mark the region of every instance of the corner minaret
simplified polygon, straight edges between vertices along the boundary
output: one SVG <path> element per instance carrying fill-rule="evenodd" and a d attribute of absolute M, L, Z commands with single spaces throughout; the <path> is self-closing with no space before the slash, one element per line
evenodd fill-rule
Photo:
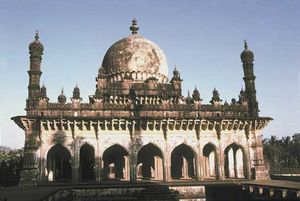
<path fill-rule="evenodd" d="M 245 91 L 247 95 L 249 107 L 249 115 L 253 117 L 258 117 L 259 113 L 258 104 L 256 96 L 255 79 L 256 78 L 254 74 L 253 67 L 254 55 L 252 51 L 248 49 L 248 46 L 246 40 L 244 42 L 244 50 L 241 54 L 241 60 L 243 64 L 244 78 L 243 77 L 245 84 Z"/>
<path fill-rule="evenodd" d="M 28 97 L 26 106 L 26 110 L 34 109 L 38 107 L 38 103 L 41 91 L 40 90 L 40 77 L 42 73 L 40 68 L 41 66 L 41 62 L 44 48 L 42 44 L 39 40 L 39 36 L 38 32 L 36 32 L 34 41 L 30 43 L 29 47 L 30 61 L 30 68 L 28 72 L 29 76 L 28 95 Z"/>

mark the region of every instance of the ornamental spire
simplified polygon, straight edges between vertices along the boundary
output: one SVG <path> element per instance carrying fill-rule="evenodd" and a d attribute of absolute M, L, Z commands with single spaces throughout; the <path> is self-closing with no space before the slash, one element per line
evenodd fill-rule
<path fill-rule="evenodd" d="M 40 31 L 36 30 L 35 37 L 34 37 L 37 42 L 39 39 L 39 32 Z"/>
<path fill-rule="evenodd" d="M 248 48 L 247 42 L 245 38 L 244 41 L 244 47 L 246 51 Z"/>
<path fill-rule="evenodd" d="M 132 35 L 136 35 L 138 33 L 139 27 L 137 25 L 137 21 L 134 17 L 132 20 L 132 26 L 131 24 L 130 29 L 132 33 Z"/>

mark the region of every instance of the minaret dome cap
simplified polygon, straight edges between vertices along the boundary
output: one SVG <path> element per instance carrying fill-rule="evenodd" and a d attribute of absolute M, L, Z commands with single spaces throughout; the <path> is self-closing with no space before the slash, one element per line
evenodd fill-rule
<path fill-rule="evenodd" d="M 248 45 L 245 39 L 244 41 L 244 50 L 241 54 L 240 56 L 242 61 L 243 62 L 247 61 L 249 62 L 253 62 L 254 60 L 254 54 L 249 48 L 248 50 Z"/>
<path fill-rule="evenodd" d="M 39 32 L 37 31 L 36 30 L 35 37 L 34 36 L 35 40 L 34 41 L 30 43 L 29 48 L 29 53 L 31 54 L 36 53 L 43 54 L 44 48 L 43 44 L 40 42 L 39 37 Z"/>

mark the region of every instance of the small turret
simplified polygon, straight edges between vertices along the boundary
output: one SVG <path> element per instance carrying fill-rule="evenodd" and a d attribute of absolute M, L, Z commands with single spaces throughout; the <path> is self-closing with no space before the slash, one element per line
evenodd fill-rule
<path fill-rule="evenodd" d="M 213 92 L 213 96 L 210 102 L 210 103 L 214 105 L 214 104 L 222 102 L 222 99 L 221 101 L 219 93 L 216 88 L 214 88 Z"/>
<path fill-rule="evenodd" d="M 63 104 L 65 104 L 67 99 L 65 95 L 64 96 L 64 91 L 62 88 L 61 93 L 58 97 L 58 103 Z"/>
<path fill-rule="evenodd" d="M 105 69 L 101 66 L 98 71 L 98 77 L 95 79 L 106 79 L 106 73 Z"/>
<path fill-rule="evenodd" d="M 193 99 L 190 95 L 190 93 L 188 89 L 188 94 L 185 100 L 186 103 L 188 104 L 192 104 L 194 102 Z"/>
<path fill-rule="evenodd" d="M 192 97 L 194 101 L 201 101 L 200 94 L 200 93 L 196 86 L 195 87 L 195 88 L 193 92 Z"/>
<path fill-rule="evenodd" d="M 181 84 L 182 80 L 180 76 L 180 74 L 176 67 L 175 67 L 173 72 L 173 76 L 170 82 L 172 85 L 174 89 L 175 90 L 179 90 L 180 92 L 180 96 L 181 94 Z"/>
<path fill-rule="evenodd" d="M 107 86 L 107 75 L 106 70 L 102 67 L 104 66 L 101 66 L 98 71 L 98 76 L 96 78 L 96 83 L 97 81 L 96 87 L 95 98 L 100 98 L 103 94 L 104 90 Z"/>
<path fill-rule="evenodd" d="M 232 98 L 231 101 L 231 105 L 236 106 L 237 104 L 237 100 L 234 98 Z"/>
<path fill-rule="evenodd" d="M 180 74 L 176 67 L 175 67 L 173 71 L 173 76 L 171 80 L 171 81 L 174 80 L 178 81 L 182 81 L 180 77 Z"/>
<path fill-rule="evenodd" d="M 49 101 L 49 98 L 47 96 L 47 90 L 44 84 L 43 85 L 41 88 L 40 92 L 39 105 L 39 109 L 46 109 Z"/>
<path fill-rule="evenodd" d="M 77 84 L 76 85 L 73 90 L 73 95 L 71 99 L 72 101 L 75 100 L 82 100 L 82 98 L 80 96 L 80 90 Z"/>
<path fill-rule="evenodd" d="M 41 89 L 41 99 L 49 100 L 49 98 L 47 96 L 47 90 L 44 84 L 43 85 Z"/>
<path fill-rule="evenodd" d="M 240 104 L 247 103 L 248 99 L 247 101 L 247 95 L 243 88 L 240 90 L 240 91 L 238 103 Z"/>

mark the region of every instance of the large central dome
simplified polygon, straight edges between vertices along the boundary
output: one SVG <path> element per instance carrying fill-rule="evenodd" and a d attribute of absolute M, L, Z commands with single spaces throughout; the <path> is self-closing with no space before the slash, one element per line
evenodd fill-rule
<path fill-rule="evenodd" d="M 167 77 L 168 71 L 167 60 L 165 55 L 158 45 L 147 39 L 137 34 L 138 28 L 134 19 L 133 23 L 130 28 L 132 31 L 132 35 L 122 39 L 113 44 L 108 50 L 105 55 L 102 63 L 102 67 L 104 68 L 108 77 L 114 77 L 116 81 L 124 78 L 125 74 L 129 75 L 136 81 L 143 81 L 151 77 L 155 77 L 161 82 L 167 82 Z"/>

